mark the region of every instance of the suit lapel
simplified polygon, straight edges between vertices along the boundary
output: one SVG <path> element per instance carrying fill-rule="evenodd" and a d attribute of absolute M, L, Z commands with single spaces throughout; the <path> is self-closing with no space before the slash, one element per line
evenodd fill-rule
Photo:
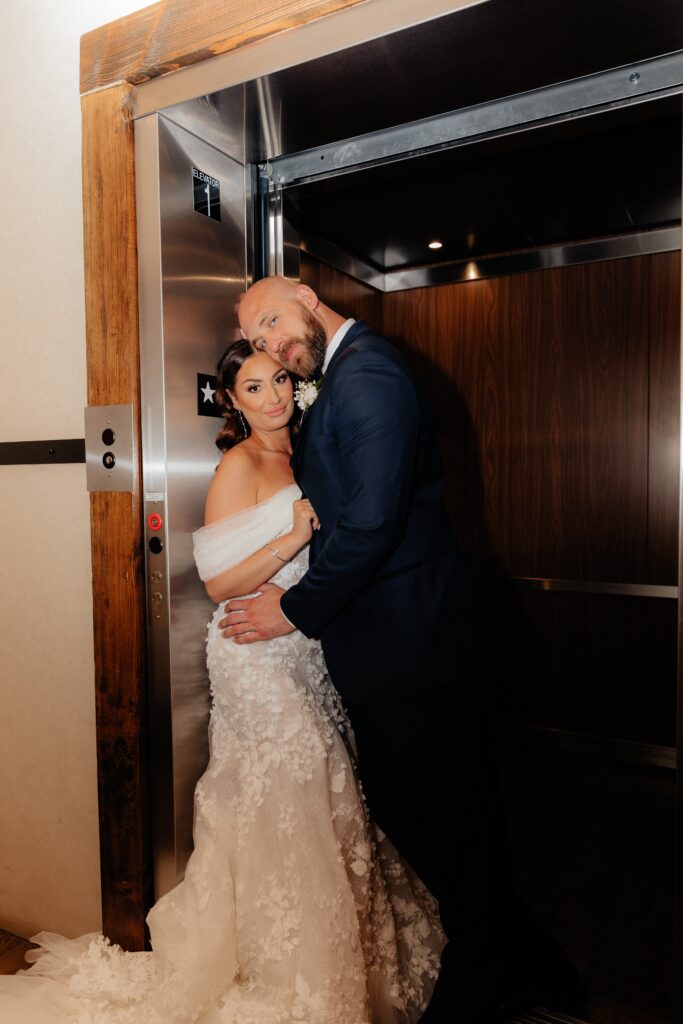
<path fill-rule="evenodd" d="M 325 373 L 325 377 L 327 377 L 345 350 L 363 334 L 370 332 L 374 332 L 370 325 L 362 320 L 358 320 L 350 327 L 333 356 L 329 364 Z"/>
<path fill-rule="evenodd" d="M 290 460 L 290 465 L 296 476 L 296 471 L 300 461 L 303 448 L 304 439 L 313 410 L 314 409 L 310 408 L 304 412 L 299 431 Z"/>
<path fill-rule="evenodd" d="M 358 320 L 350 327 L 332 358 L 323 377 L 317 397 L 313 405 L 319 400 L 326 381 L 329 385 L 329 376 L 344 351 L 362 334 L 374 331 L 366 321 Z M 296 476 L 297 470 L 300 465 L 304 448 L 305 438 L 311 419 L 314 414 L 314 408 L 310 407 L 304 413 L 300 429 L 290 461 L 291 466 Z"/>

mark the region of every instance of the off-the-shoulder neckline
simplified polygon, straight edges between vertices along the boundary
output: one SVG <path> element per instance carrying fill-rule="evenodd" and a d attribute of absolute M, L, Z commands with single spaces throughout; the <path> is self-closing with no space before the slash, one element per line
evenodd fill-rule
<path fill-rule="evenodd" d="M 219 525 L 223 524 L 227 521 L 243 516 L 247 513 L 252 512 L 268 504 L 286 491 L 293 489 L 300 490 L 297 484 L 295 482 L 286 485 L 267 498 L 254 504 L 215 520 L 199 528 L 196 532 L 198 533 L 202 530 L 207 530 Z"/>

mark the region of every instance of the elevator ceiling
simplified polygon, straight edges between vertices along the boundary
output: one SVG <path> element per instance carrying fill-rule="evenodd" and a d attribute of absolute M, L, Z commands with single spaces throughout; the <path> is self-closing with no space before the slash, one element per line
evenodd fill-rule
<path fill-rule="evenodd" d="M 469 259 L 580 240 L 606 237 L 679 224 L 681 216 L 681 105 L 678 98 L 445 151 L 288 189 L 291 217 L 303 237 L 321 237 L 380 272 Z M 438 251 L 429 250 L 428 243 L 436 239 L 444 244 Z"/>
<path fill-rule="evenodd" d="M 299 230 L 323 237 L 380 272 L 519 251 L 564 242 L 624 234 L 678 224 L 681 216 L 681 98 L 670 97 L 472 144 L 287 190 L 287 202 L 295 205 Z M 245 163 L 258 163 L 386 129 L 683 50 L 683 3 L 679 0 L 490 0 L 168 109 L 168 116 L 207 142 Z M 434 253 L 425 248 L 431 239 L 441 239 L 444 248 Z"/>
<path fill-rule="evenodd" d="M 270 136 L 265 147 L 267 157 L 290 153 L 557 83 L 683 49 L 683 2 L 677 0 L 498 0 L 489 1 L 276 73 L 261 81 L 264 88 L 247 90 L 248 125 L 254 126 L 265 116 Z"/>
<path fill-rule="evenodd" d="M 167 116 L 211 144 L 245 162 L 255 163 L 490 101 L 683 50 L 683 2 L 677 0 L 506 0 L 489 0 L 368 41 L 166 109 Z"/>

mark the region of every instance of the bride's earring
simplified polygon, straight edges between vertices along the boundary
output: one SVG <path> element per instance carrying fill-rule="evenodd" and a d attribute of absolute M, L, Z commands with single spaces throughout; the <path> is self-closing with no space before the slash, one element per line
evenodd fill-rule
<path fill-rule="evenodd" d="M 237 412 L 240 419 L 242 429 L 244 438 L 248 437 L 247 436 L 247 428 L 245 420 L 241 410 L 238 409 Z"/>

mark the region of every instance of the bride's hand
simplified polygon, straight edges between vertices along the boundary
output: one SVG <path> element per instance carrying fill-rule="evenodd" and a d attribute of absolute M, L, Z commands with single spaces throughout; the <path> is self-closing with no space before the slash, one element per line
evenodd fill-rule
<path fill-rule="evenodd" d="M 319 528 L 319 520 L 310 502 L 306 499 L 299 499 L 293 503 L 293 524 L 291 534 L 303 546 L 309 542 L 312 536 L 313 530 Z"/>

